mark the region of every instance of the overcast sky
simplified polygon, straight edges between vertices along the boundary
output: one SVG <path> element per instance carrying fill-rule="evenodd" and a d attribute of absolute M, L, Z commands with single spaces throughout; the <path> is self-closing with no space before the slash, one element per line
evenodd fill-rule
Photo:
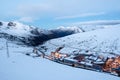
<path fill-rule="evenodd" d="M 120 20 L 120 0 L 1 0 L 0 3 L 0 20 L 7 21 L 19 21 L 28 24 L 38 26 L 45 28 L 52 27 L 59 27 L 57 26 L 72 24 L 80 22 L 90 21 L 94 21 L 99 20 L 99 21 L 104 20 Z"/>

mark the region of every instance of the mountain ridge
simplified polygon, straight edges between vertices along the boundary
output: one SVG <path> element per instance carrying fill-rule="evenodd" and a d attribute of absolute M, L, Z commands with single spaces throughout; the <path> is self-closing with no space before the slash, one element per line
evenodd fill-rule
<path fill-rule="evenodd" d="M 41 29 L 37 27 L 25 25 L 21 23 L 17 22 L 0 22 L 0 37 L 3 37 L 9 40 L 14 41 L 18 40 L 18 42 L 20 42 L 29 46 L 37 46 L 44 43 L 45 41 L 56 38 L 62 37 L 73 34 L 78 33 L 83 31 L 81 30 L 80 29 L 75 27 L 76 28 L 69 28 L 71 27 L 67 28 L 62 29 L 64 28 L 62 28 L 49 30 Z"/>

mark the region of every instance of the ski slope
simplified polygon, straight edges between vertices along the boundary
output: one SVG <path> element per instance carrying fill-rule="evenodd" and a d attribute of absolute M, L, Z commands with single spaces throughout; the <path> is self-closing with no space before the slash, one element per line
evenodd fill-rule
<path fill-rule="evenodd" d="M 81 50 L 89 50 L 89 52 L 95 52 L 99 54 L 99 53 L 105 55 L 105 56 L 109 56 L 109 54 L 105 54 L 105 52 L 107 53 L 111 53 L 120 54 L 120 34 L 119 36 L 120 32 L 120 25 L 115 25 L 113 26 L 106 26 L 106 28 L 102 29 L 98 29 L 93 31 L 83 32 L 84 33 L 79 33 L 64 37 L 50 40 L 51 41 L 48 41 L 44 44 L 42 46 L 45 46 L 47 49 L 46 53 L 48 54 L 52 51 L 56 51 L 54 50 L 59 47 L 64 45 L 65 47 L 59 52 L 71 54 L 74 52 L 79 52 Z M 39 46 L 41 47 L 41 45 Z"/>
<path fill-rule="evenodd" d="M 0 39 L 0 80 L 119 80 L 119 77 L 113 76 L 114 75 L 110 75 L 103 73 L 95 72 L 87 70 L 76 68 L 71 67 L 64 65 L 53 62 L 42 58 L 33 58 L 29 56 L 26 56 L 25 53 L 31 53 L 33 49 L 32 47 L 28 47 L 21 45 L 17 45 L 13 43 L 9 42 L 8 44 L 9 48 L 8 46 L 10 57 L 8 58 L 6 54 L 6 48 L 5 43 L 6 45 L 6 40 L 1 38 Z"/>

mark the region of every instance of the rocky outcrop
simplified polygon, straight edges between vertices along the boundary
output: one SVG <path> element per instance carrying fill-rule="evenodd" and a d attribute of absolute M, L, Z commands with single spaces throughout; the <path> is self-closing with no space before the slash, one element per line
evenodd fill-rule
<path fill-rule="evenodd" d="M 2 24 L 4 23 L 0 22 L 0 26 L 4 25 Z"/>
<path fill-rule="evenodd" d="M 9 21 L 8 26 L 16 26 L 16 23 L 12 22 L 10 22 Z"/>

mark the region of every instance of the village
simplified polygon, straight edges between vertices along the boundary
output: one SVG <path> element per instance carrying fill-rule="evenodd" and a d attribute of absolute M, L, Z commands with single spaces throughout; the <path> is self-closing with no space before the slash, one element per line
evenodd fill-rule
<path fill-rule="evenodd" d="M 55 51 L 51 52 L 49 55 L 44 53 L 44 52 L 36 48 L 33 49 L 33 51 L 34 55 L 28 54 L 25 55 L 31 56 L 35 58 L 36 57 L 41 57 L 49 60 L 52 61 L 65 65 L 71 66 L 72 67 L 85 69 L 99 72 L 107 73 L 115 76 L 119 76 L 120 78 L 120 56 L 118 55 L 114 55 L 114 57 L 105 57 L 102 55 L 97 55 L 93 53 L 94 54 L 90 53 L 92 54 L 71 54 L 61 53 L 60 50 L 64 48 L 63 45 L 62 47 L 58 47 Z M 86 53 L 88 52 L 87 50 Z"/>

